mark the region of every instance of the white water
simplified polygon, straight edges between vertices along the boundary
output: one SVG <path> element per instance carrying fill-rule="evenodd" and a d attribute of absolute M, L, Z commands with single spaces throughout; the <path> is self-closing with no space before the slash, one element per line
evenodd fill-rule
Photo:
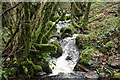
<path fill-rule="evenodd" d="M 63 73 L 67 74 L 68 73 L 73 73 L 73 70 L 77 62 L 79 55 L 79 50 L 78 50 L 76 45 L 75 44 L 75 39 L 77 35 L 78 34 L 74 34 L 73 37 L 67 37 L 61 40 L 60 42 L 63 49 L 62 57 L 61 55 L 60 57 L 56 59 L 56 58 L 50 60 L 51 62 L 54 61 L 56 65 L 55 65 L 51 63 L 53 65 L 50 65 L 50 67 L 52 70 L 52 74 L 50 74 L 50 76 L 55 75 L 56 75 L 62 72 Z M 69 25 L 70 20 L 66 20 L 68 21 L 60 21 L 57 25 L 57 33 L 60 34 L 60 28 L 64 27 L 68 27 Z M 67 56 L 71 57 L 71 60 L 66 60 Z M 50 40 L 50 42 L 56 40 L 56 38 L 54 38 Z M 67 16 L 71 14 L 66 14 Z"/>
<path fill-rule="evenodd" d="M 50 76 L 59 74 L 60 72 L 65 73 L 73 73 L 73 70 L 77 62 L 78 57 L 79 55 L 79 51 L 76 46 L 75 43 L 75 39 L 77 35 L 78 34 L 74 34 L 73 37 L 67 37 L 64 39 L 60 41 L 63 48 L 63 52 L 62 56 L 58 57 L 60 58 L 55 59 L 55 58 L 50 61 L 54 61 L 56 64 L 55 66 L 54 64 L 50 65 L 50 67 L 52 70 L 52 74 Z M 69 56 L 73 59 L 71 60 L 66 60 L 66 57 Z"/>

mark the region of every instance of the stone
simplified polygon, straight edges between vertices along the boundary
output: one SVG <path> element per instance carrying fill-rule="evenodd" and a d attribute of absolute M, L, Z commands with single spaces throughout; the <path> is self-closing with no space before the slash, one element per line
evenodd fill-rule
<path fill-rule="evenodd" d="M 86 73 L 85 76 L 85 77 L 89 78 L 93 78 L 97 80 L 99 77 L 100 76 L 96 73 L 98 72 L 90 71 Z"/>
<path fill-rule="evenodd" d="M 68 57 L 67 55 L 66 60 L 72 60 L 72 59 L 69 55 Z"/>
<path fill-rule="evenodd" d="M 79 62 L 81 63 L 88 64 L 90 60 L 91 62 L 91 60 L 95 61 L 94 56 L 94 54 L 98 53 L 93 49 L 86 49 L 84 50 L 83 50 L 80 56 L 80 58 Z"/>
<path fill-rule="evenodd" d="M 61 56 L 63 52 L 63 50 L 61 46 L 60 41 L 59 43 L 56 39 L 56 41 L 52 41 L 51 44 L 55 45 L 57 48 L 57 52 L 53 52 L 49 55 L 52 57 L 53 57 L 57 58 Z"/>

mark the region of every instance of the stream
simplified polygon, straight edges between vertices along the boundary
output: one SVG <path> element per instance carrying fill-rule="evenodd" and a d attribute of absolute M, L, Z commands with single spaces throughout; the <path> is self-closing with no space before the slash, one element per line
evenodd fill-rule
<path fill-rule="evenodd" d="M 74 35 L 71 36 L 73 37 L 66 37 L 63 39 L 58 41 L 60 42 L 63 49 L 63 51 L 62 56 L 61 56 L 57 58 L 49 58 L 50 62 L 51 65 L 48 66 L 52 69 L 52 73 L 47 76 L 49 76 L 48 80 L 50 79 L 51 80 L 91 80 L 85 77 L 88 76 L 89 76 L 96 79 L 93 80 L 97 80 L 98 76 L 96 72 L 90 71 L 86 72 L 74 71 L 74 67 L 75 67 L 78 61 L 79 55 L 79 49 L 77 48 L 75 40 L 78 34 L 74 34 Z M 68 27 L 70 23 L 68 23 L 72 20 L 67 20 L 65 21 L 59 21 L 59 23 L 57 25 L 57 30 L 56 35 L 62 34 L 60 32 L 60 30 L 63 26 L 64 27 Z M 58 38 L 54 37 L 48 42 L 51 42 L 57 40 L 57 39 Z"/>
<path fill-rule="evenodd" d="M 75 39 L 78 34 L 75 34 L 71 37 L 67 37 L 59 41 L 60 42 L 63 49 L 62 57 L 61 55 L 60 57 L 56 59 L 57 58 L 53 58 L 49 61 L 53 62 L 53 60 L 56 65 L 52 64 L 53 65 L 49 65 L 52 70 L 52 74 L 48 75 L 51 76 L 56 76 L 58 78 L 79 78 L 83 75 L 79 73 L 78 76 L 73 70 L 77 62 L 79 55 L 79 51 L 75 43 Z M 68 27 L 69 25 L 70 20 L 66 20 L 68 21 L 60 21 L 57 25 L 57 33 L 60 34 L 60 28 L 64 27 Z M 53 41 L 57 40 L 55 39 L 57 38 L 54 38 L 50 40 L 50 42 Z M 68 56 L 70 59 L 67 59 Z"/>
<path fill-rule="evenodd" d="M 74 34 L 73 37 L 67 37 L 60 41 L 61 45 L 63 48 L 63 53 L 61 57 L 60 55 L 60 57 L 56 59 L 52 59 L 51 61 L 53 61 L 57 64 L 55 66 L 54 64 L 50 66 L 52 70 L 52 74 L 50 75 L 56 75 L 60 73 L 73 73 L 73 70 L 77 62 L 77 60 L 79 56 L 79 51 L 76 46 L 75 43 L 75 39 L 77 35 L 78 34 Z M 69 56 L 71 59 L 70 60 L 66 60 L 66 58 Z M 53 68 L 54 66 L 54 70 Z"/>

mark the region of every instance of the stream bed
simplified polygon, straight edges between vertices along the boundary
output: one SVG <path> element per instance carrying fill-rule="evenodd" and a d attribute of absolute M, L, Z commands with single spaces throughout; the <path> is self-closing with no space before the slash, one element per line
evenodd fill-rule
<path fill-rule="evenodd" d="M 79 50 L 78 50 L 76 45 L 75 44 L 75 39 L 77 35 L 78 34 L 74 34 L 73 37 L 67 37 L 60 41 L 61 45 L 63 48 L 63 53 L 61 57 L 60 55 L 60 57 L 56 59 L 56 58 L 50 60 L 53 61 L 57 64 L 55 66 L 54 64 L 50 65 L 50 66 L 52 70 L 52 74 L 50 74 L 50 76 L 60 74 L 58 73 L 63 73 L 67 74 L 70 73 L 74 73 L 73 70 L 77 62 L 77 60 L 79 56 Z M 69 60 L 67 59 L 69 56 L 70 59 Z"/>
<path fill-rule="evenodd" d="M 50 61 L 55 63 L 57 65 L 51 64 L 53 65 L 49 65 L 52 70 L 52 74 L 48 75 L 51 77 L 56 78 L 83 78 L 82 73 L 79 72 L 79 73 L 74 72 L 73 70 L 75 66 L 77 63 L 77 61 L 79 57 L 79 50 L 76 45 L 75 38 L 76 38 L 78 34 L 75 34 L 71 37 L 67 37 L 59 41 L 60 42 L 63 49 L 63 51 L 62 56 L 61 56 L 58 58 L 52 58 Z M 60 28 L 64 27 L 68 27 L 69 25 L 70 20 L 66 20 L 68 21 L 60 21 L 57 25 L 57 33 L 60 34 Z M 50 40 L 50 42 L 53 41 L 57 40 L 55 39 L 57 38 L 54 38 Z"/>

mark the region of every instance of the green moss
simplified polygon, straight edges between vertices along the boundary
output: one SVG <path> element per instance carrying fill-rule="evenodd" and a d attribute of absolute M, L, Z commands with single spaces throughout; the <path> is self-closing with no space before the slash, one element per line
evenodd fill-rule
<path fill-rule="evenodd" d="M 53 24 L 52 20 L 51 22 L 50 20 L 46 25 L 45 30 L 49 30 Z"/>
<path fill-rule="evenodd" d="M 26 60 L 28 61 L 24 61 L 19 64 L 23 67 L 23 68 L 25 71 L 26 74 L 28 71 L 26 67 L 24 66 L 28 66 L 28 65 L 33 67 L 35 70 L 39 70 L 42 71 L 42 67 L 39 65 L 35 65 L 32 61 Z"/>
<path fill-rule="evenodd" d="M 39 65 L 34 65 L 34 69 L 37 70 L 42 71 L 42 67 Z"/>
<path fill-rule="evenodd" d="M 24 71 L 26 75 L 28 71 L 27 67 L 23 66 L 22 66 L 24 70 Z"/>
<path fill-rule="evenodd" d="M 52 71 L 49 66 L 49 63 L 47 62 L 43 62 L 45 63 L 41 64 L 43 71 L 47 73 L 47 74 L 52 73 Z"/>
<path fill-rule="evenodd" d="M 60 33 L 61 32 L 72 34 L 72 28 L 70 27 L 63 27 L 60 29 Z"/>
<path fill-rule="evenodd" d="M 61 39 L 64 39 L 66 37 L 72 37 L 72 35 L 70 34 L 65 33 L 61 34 Z"/>
<path fill-rule="evenodd" d="M 11 74 L 12 75 L 17 76 L 19 74 L 17 74 L 19 71 L 18 67 L 14 67 L 12 68 L 13 70 Z"/>
<path fill-rule="evenodd" d="M 114 76 L 114 78 L 120 78 L 120 73 L 115 73 Z"/>
<path fill-rule="evenodd" d="M 45 44 L 48 43 L 49 37 L 52 34 L 53 30 L 55 30 L 55 28 L 51 29 L 51 28 L 53 25 L 52 21 L 50 21 L 46 24 L 46 27 L 44 28 L 44 32 L 47 32 L 41 37 L 41 41 L 40 42 L 41 44 L 44 43 Z M 51 30 L 50 29 L 51 29 Z M 50 31 L 49 30 L 50 30 Z M 48 31 L 49 31 L 49 32 Z M 47 34 L 46 34 L 47 33 Z"/>
<path fill-rule="evenodd" d="M 113 56 L 110 56 L 108 59 L 108 61 L 112 60 Z"/>
<path fill-rule="evenodd" d="M 29 70 L 30 75 L 34 75 L 34 70 L 32 66 L 30 66 L 30 72 Z"/>
<path fill-rule="evenodd" d="M 73 29 L 70 27 L 62 27 L 60 30 L 61 34 L 62 32 L 61 37 L 62 39 L 66 37 L 71 37 L 73 33 Z"/>
<path fill-rule="evenodd" d="M 28 65 L 30 64 L 26 61 L 25 61 L 18 63 L 20 67 L 20 65 L 23 66 Z"/>
<path fill-rule="evenodd" d="M 50 20 L 54 22 L 60 17 L 58 15 L 54 15 L 54 17 Z"/>
<path fill-rule="evenodd" d="M 51 44 L 39 44 L 35 43 L 35 48 L 36 46 L 37 50 L 39 50 L 40 53 L 56 53 L 57 51 L 57 47 L 55 45 Z"/>
<path fill-rule="evenodd" d="M 66 14 L 65 10 L 62 15 L 56 20 L 54 25 L 52 25 L 50 29 L 43 35 L 40 41 L 41 45 L 42 43 L 46 44 L 48 41 L 50 37 L 50 36 L 55 28 L 56 28 L 56 24 L 60 21 L 60 19 L 66 15 Z M 37 43 L 39 41 L 38 39 Z"/>
<path fill-rule="evenodd" d="M 79 35 L 76 37 L 76 44 L 79 49 L 84 49 L 86 44 L 86 40 L 87 42 L 89 38 L 87 38 L 89 37 L 83 34 Z"/>
<path fill-rule="evenodd" d="M 106 43 L 105 46 L 106 47 L 113 47 L 114 43 L 114 41 L 110 41 Z"/>
<path fill-rule="evenodd" d="M 23 69 L 25 74 L 27 74 L 30 78 L 33 74 L 34 76 L 34 71 L 42 71 L 42 67 L 40 65 L 36 65 L 31 61 L 27 59 L 27 61 L 20 62 L 18 67 L 22 66 Z"/>
<path fill-rule="evenodd" d="M 56 57 L 56 58 L 62 55 L 63 51 L 62 47 L 61 46 L 60 42 L 56 41 L 52 41 L 51 44 L 54 44 L 57 48 L 57 52 L 55 53 L 51 53 L 51 56 Z"/>
<path fill-rule="evenodd" d="M 97 52 L 93 49 L 86 49 L 88 50 L 83 50 L 81 55 L 80 56 L 80 63 L 82 63 L 89 64 L 87 63 L 91 60 L 95 60 L 94 59 L 93 53 L 94 54 Z"/>
<path fill-rule="evenodd" d="M 40 65 L 36 65 L 31 61 L 28 60 L 28 63 L 32 65 L 35 70 L 37 70 L 42 71 L 42 67 Z"/>
<path fill-rule="evenodd" d="M 65 16 L 64 16 L 60 19 L 60 21 L 64 21 L 68 18 Z"/>
<path fill-rule="evenodd" d="M 71 16 L 66 16 L 66 20 L 67 20 L 71 19 Z"/>

